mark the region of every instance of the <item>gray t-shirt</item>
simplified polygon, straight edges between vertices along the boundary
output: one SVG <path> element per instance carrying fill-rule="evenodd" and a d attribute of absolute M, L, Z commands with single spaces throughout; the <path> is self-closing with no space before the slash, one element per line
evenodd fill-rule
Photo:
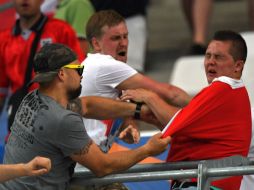
<path fill-rule="evenodd" d="M 26 96 L 23 101 L 17 112 L 14 123 L 12 126 L 11 131 L 5 151 L 4 164 L 25 163 L 37 156 L 42 156 L 50 158 L 52 162 L 52 168 L 49 173 L 41 176 L 33 177 L 23 177 L 12 180 L 0 185 L 0 190 L 4 189 L 8 189 L 12 190 L 16 189 L 29 190 L 35 189 L 60 190 L 64 190 L 68 185 L 70 177 L 74 170 L 75 163 L 71 160 L 70 155 L 79 151 L 90 144 L 91 140 L 87 134 L 84 127 L 81 116 L 71 111 L 67 110 L 51 98 L 43 95 L 37 89 Z"/>

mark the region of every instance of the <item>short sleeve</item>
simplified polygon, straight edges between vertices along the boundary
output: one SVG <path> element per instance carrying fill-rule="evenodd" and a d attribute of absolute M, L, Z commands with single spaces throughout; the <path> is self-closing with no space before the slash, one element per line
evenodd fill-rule
<path fill-rule="evenodd" d="M 119 85 L 119 84 L 132 76 L 138 72 L 125 63 L 113 59 L 109 62 L 106 63 L 108 64 L 102 64 L 97 74 L 97 79 L 96 84 L 98 89 L 100 89 L 100 86 L 104 87 L 107 86 L 113 88 L 114 88 Z"/>

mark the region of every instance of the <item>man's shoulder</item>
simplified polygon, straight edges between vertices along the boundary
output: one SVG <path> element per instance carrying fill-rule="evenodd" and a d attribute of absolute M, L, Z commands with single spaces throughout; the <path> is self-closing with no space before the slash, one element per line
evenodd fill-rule
<path fill-rule="evenodd" d="M 40 110 L 48 114 L 53 118 L 64 118 L 64 116 L 68 115 L 70 111 L 68 110 L 67 110 L 59 104 L 54 100 L 51 98 L 40 93 L 37 96 L 38 92 L 36 90 L 30 93 L 31 94 L 30 96 L 34 96 L 36 101 L 38 102 L 38 106 L 40 107 Z M 25 98 L 29 100 L 31 99 L 28 94 L 28 96 Z"/>
<path fill-rule="evenodd" d="M 109 60 L 115 60 L 111 55 L 107 55 L 99 53 L 88 53 L 87 58 L 93 60 L 94 59 Z"/>
<path fill-rule="evenodd" d="M 0 42 L 1 40 L 0 46 L 0 50 L 3 54 L 3 52 L 9 52 L 7 51 L 6 51 L 6 47 L 8 47 L 10 42 L 13 40 L 11 39 L 14 39 L 12 34 L 12 30 L 10 29 L 7 29 L 0 31 Z"/>
<path fill-rule="evenodd" d="M 224 76 L 220 76 L 222 77 L 215 78 L 212 83 L 212 84 L 215 83 L 217 84 L 216 82 L 220 82 L 218 84 L 220 84 L 227 85 L 231 87 L 233 89 L 241 88 L 245 86 L 242 80 L 238 79 L 234 79 L 229 77 Z"/>
<path fill-rule="evenodd" d="M 113 64 L 113 65 L 117 63 L 117 59 L 116 61 L 112 56 L 108 55 L 106 55 L 98 53 L 88 53 L 87 57 L 82 63 L 82 64 L 91 66 L 92 67 L 105 67 L 109 66 Z"/>
<path fill-rule="evenodd" d="M 5 39 L 10 37 L 12 34 L 12 28 L 8 28 L 0 31 L 0 35 L 1 41 Z"/>
<path fill-rule="evenodd" d="M 66 21 L 56 18 L 48 18 L 48 20 L 46 24 L 47 25 L 49 25 L 55 28 L 56 27 L 62 27 L 71 28 L 71 27 Z"/>
<path fill-rule="evenodd" d="M 224 97 L 219 99 L 225 99 L 225 97 L 228 97 L 233 95 L 233 97 L 235 93 L 244 94 L 246 94 L 246 89 L 242 81 L 241 80 L 237 80 L 227 77 L 220 77 L 213 80 L 213 81 L 210 85 L 201 90 L 195 97 L 195 98 L 199 97 L 197 98 L 207 99 L 205 100 L 210 101 L 211 98 L 215 98 L 216 99 L 219 97 Z"/>
<path fill-rule="evenodd" d="M 114 58 L 113 56 L 99 53 L 95 53 L 91 54 L 88 54 L 87 59 L 87 60 L 92 62 L 93 61 L 99 62 L 103 64 L 104 65 L 108 66 L 111 65 L 115 65 L 121 67 L 121 66 L 126 67 L 130 67 L 129 65 L 124 62 L 121 61 Z"/>
<path fill-rule="evenodd" d="M 76 40 L 76 41 L 78 45 L 78 40 L 76 37 L 75 32 L 71 26 L 66 22 L 62 20 L 54 18 L 49 18 L 45 26 L 44 32 L 43 33 L 42 38 L 45 38 L 45 36 L 48 38 L 53 38 L 52 42 L 59 42 L 66 43 L 70 45 L 71 44 Z M 71 39 L 73 40 L 69 40 L 69 38 Z"/>
<path fill-rule="evenodd" d="M 44 109 L 45 112 L 47 112 L 48 118 L 52 118 L 54 120 L 58 119 L 62 123 L 70 123 L 66 121 L 76 120 L 80 120 L 80 115 L 77 113 L 63 107 L 55 101 L 48 97 L 44 97 L 44 100 L 43 100 L 48 107 L 48 109 Z"/>

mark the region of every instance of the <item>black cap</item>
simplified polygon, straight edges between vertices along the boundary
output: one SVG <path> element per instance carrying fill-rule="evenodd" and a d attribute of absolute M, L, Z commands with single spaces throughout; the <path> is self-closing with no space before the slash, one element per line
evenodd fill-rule
<path fill-rule="evenodd" d="M 46 44 L 36 53 L 33 64 L 36 75 L 32 81 L 30 82 L 47 82 L 52 80 L 53 73 L 54 74 L 56 74 L 59 69 L 68 64 L 76 60 L 77 58 L 76 54 L 69 48 L 66 46 L 62 44 L 56 43 L 52 43 L 54 44 Z"/>

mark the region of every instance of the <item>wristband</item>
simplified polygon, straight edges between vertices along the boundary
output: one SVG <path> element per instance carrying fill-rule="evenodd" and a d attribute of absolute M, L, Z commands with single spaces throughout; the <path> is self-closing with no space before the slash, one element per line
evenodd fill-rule
<path fill-rule="evenodd" d="M 134 115 L 135 120 L 136 119 L 140 119 L 141 109 L 141 108 L 143 104 L 144 103 L 139 102 L 137 103 L 136 104 L 136 109 Z"/>

